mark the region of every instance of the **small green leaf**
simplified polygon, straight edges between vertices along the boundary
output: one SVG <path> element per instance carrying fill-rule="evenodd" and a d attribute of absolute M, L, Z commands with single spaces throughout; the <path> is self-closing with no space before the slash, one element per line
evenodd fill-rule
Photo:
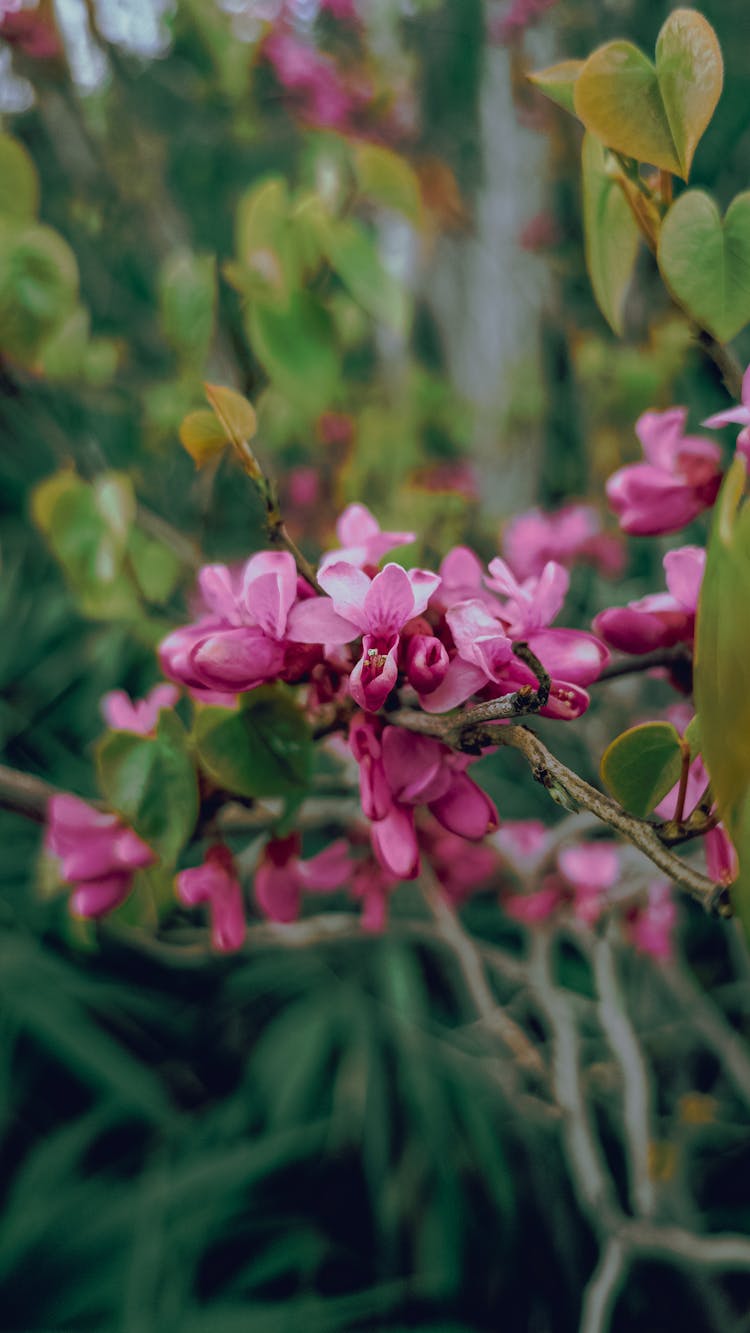
<path fill-rule="evenodd" d="M 213 335 L 216 299 L 216 264 L 212 255 L 196 255 L 185 248 L 174 253 L 163 265 L 159 273 L 158 288 L 160 320 L 163 333 L 183 365 L 198 369 L 202 367 Z"/>
<path fill-rule="evenodd" d="M 32 221 L 37 216 L 39 205 L 39 182 L 37 170 L 29 153 L 18 140 L 5 133 L 0 133 L 0 215 L 18 222 Z"/>
<path fill-rule="evenodd" d="M 354 166 L 360 191 L 378 204 L 401 213 L 411 222 L 418 225 L 422 215 L 422 203 L 419 182 L 415 172 L 404 158 L 389 148 L 373 144 L 360 144 L 354 151 Z"/>
<path fill-rule="evenodd" d="M 575 115 L 574 95 L 575 83 L 584 64 L 583 60 L 566 60 L 529 75 L 529 79 L 544 95 L 570 113 Z"/>
<path fill-rule="evenodd" d="M 195 770 L 189 753 L 187 735 L 177 715 L 169 710 L 161 710 L 156 736 L 143 736 L 123 731 L 113 731 L 106 734 L 97 747 L 97 769 L 101 790 L 109 806 L 124 818 L 167 864 L 173 864 L 193 831 L 198 813 L 198 790 Z"/>
<path fill-rule="evenodd" d="M 611 148 L 641 162 L 649 163 L 687 179 L 695 149 L 713 114 L 723 83 L 723 64 L 720 46 L 711 25 L 696 10 L 676 9 L 670 14 L 657 37 L 655 65 L 630 41 L 613 41 L 597 49 L 584 63 L 574 84 L 575 112 L 584 125 Z"/>
<path fill-rule="evenodd" d="M 683 739 L 687 744 L 690 750 L 691 757 L 694 758 L 701 754 L 702 748 L 700 721 L 700 716 L 696 713 L 691 720 L 684 732 Z"/>
<path fill-rule="evenodd" d="M 583 201 L 586 263 L 597 304 L 613 331 L 619 335 L 623 333 L 623 309 L 638 250 L 640 237 L 639 229 L 623 191 L 609 169 L 611 155 L 594 135 L 588 133 L 584 136 L 582 152 Z"/>
<path fill-rule="evenodd" d="M 129 535 L 127 551 L 130 563 L 139 588 L 145 600 L 156 605 L 164 605 L 170 598 L 179 584 L 183 567 L 179 558 L 170 548 L 160 541 L 150 538 L 136 527 L 132 527 Z"/>
<path fill-rule="evenodd" d="M 325 410 L 329 406 L 337 388 L 340 374 L 339 354 L 335 345 L 333 323 L 327 308 L 309 292 L 297 292 L 290 300 L 286 308 L 282 309 L 255 302 L 250 312 L 247 327 L 249 339 L 254 352 L 271 379 L 290 399 L 292 403 L 312 414 Z"/>
<path fill-rule="evenodd" d="M 293 796 L 307 787 L 311 770 L 312 750 L 310 731 L 304 716 L 288 694 L 277 687 L 261 687 L 244 695 L 238 709 L 207 707 L 199 712 L 195 726 L 195 738 L 200 762 L 214 781 L 232 793 L 249 797 Z"/>
<path fill-rule="evenodd" d="M 610 743 L 601 760 L 601 777 L 608 789 L 626 810 L 639 817 L 647 816 L 680 779 L 683 753 L 679 735 L 673 725 L 667 721 L 641 724 L 626 731 Z"/>
<path fill-rule="evenodd" d="M 689 190 L 678 198 L 667 213 L 661 228 L 658 250 L 658 262 L 664 280 L 676 300 L 695 321 L 722 342 L 730 342 L 750 321 L 750 191 L 738 195 L 732 202 L 723 221 L 713 200 L 702 191 Z"/>
<path fill-rule="evenodd" d="M 245 443 L 255 435 L 257 427 L 256 414 L 251 404 L 237 391 L 225 386 L 205 384 L 204 389 L 209 402 L 218 420 L 225 431 L 227 440 L 237 445 Z"/>
<path fill-rule="evenodd" d="M 0 347 L 25 364 L 33 363 L 43 344 L 67 318 L 75 308 L 78 289 L 78 270 L 74 254 L 62 237 L 49 227 L 36 224 L 21 227 L 2 220 L 0 224 Z"/>
<path fill-rule="evenodd" d="M 338 274 L 353 297 L 372 317 L 397 332 L 405 332 L 408 307 L 405 289 L 384 268 L 377 251 L 375 238 L 360 224 L 352 220 L 338 222 L 331 227 L 326 237 L 326 251 L 332 267 Z"/>

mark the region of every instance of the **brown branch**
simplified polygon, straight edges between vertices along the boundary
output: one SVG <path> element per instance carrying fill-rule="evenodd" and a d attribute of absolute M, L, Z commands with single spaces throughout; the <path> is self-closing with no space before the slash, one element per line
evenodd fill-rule
<path fill-rule="evenodd" d="M 687 645 L 681 644 L 668 648 L 657 649 L 637 656 L 617 660 L 603 669 L 594 684 L 607 680 L 660 667 L 692 666 L 692 652 Z"/>
<path fill-rule="evenodd" d="M 44 823 L 46 819 L 47 804 L 51 797 L 58 794 L 58 789 L 41 778 L 0 765 L 0 808 L 23 816 L 39 823 Z"/>
<path fill-rule="evenodd" d="M 694 326 L 696 339 L 702 349 L 714 363 L 721 375 L 724 384 L 730 396 L 737 402 L 741 401 L 743 373 L 741 365 L 731 350 L 712 336 L 707 330 Z"/>

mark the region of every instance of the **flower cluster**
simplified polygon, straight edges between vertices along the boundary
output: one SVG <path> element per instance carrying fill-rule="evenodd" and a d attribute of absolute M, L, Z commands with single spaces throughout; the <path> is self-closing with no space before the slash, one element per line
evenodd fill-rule
<path fill-rule="evenodd" d="M 110 727 L 158 743 L 161 711 L 175 706 L 182 688 L 200 708 L 218 705 L 239 710 L 242 695 L 279 681 L 293 687 L 322 743 L 358 784 L 362 816 L 348 823 L 347 835 L 308 854 L 298 832 L 273 833 L 255 853 L 254 900 L 261 915 L 282 925 L 298 918 L 305 894 L 344 892 L 360 905 L 365 929 L 383 929 L 393 888 L 419 875 L 424 863 L 455 905 L 476 889 L 497 882 L 499 866 L 510 866 L 524 889 L 502 894 L 507 915 L 531 925 L 565 912 L 589 928 L 611 904 L 623 901 L 623 929 L 637 949 L 668 958 L 676 910 L 667 884 L 660 879 L 641 886 L 640 896 L 621 896 L 624 864 L 618 845 L 601 841 L 556 847 L 544 826 L 534 821 L 501 824 L 494 803 L 469 772 L 476 757 L 449 743 L 454 724 L 479 704 L 493 717 L 492 703 L 533 699 L 541 715 L 570 723 L 589 708 L 589 689 L 608 665 L 611 649 L 634 656 L 682 647 L 689 661 L 706 552 L 698 544 L 679 546 L 663 556 L 666 590 L 599 612 L 592 631 L 559 625 L 574 563 L 587 561 L 609 575 L 621 569 L 622 549 L 591 506 L 576 504 L 550 515 L 536 509 L 515 518 L 504 531 L 503 553 L 485 565 L 468 546 L 451 549 L 436 571 L 387 558 L 417 540 L 412 531 L 384 531 L 364 504 L 351 504 L 336 523 L 338 546 L 324 553 L 314 574 L 288 550 L 260 551 L 239 566 L 209 565 L 200 570 L 194 619 L 166 636 L 158 652 L 166 681 L 137 703 L 119 690 L 105 697 L 101 708 Z M 722 474 L 719 445 L 686 433 L 686 409 L 645 413 L 635 426 L 647 461 L 618 469 L 606 490 L 624 532 L 663 535 L 693 522 L 715 500 Z M 71 908 L 80 915 L 98 916 L 120 905 L 131 889 L 134 873 L 157 859 L 153 850 L 118 818 L 63 794 L 50 802 L 46 848 L 59 860 L 61 879 L 73 889 Z M 199 863 L 176 873 L 176 894 L 183 906 L 208 908 L 213 946 L 221 952 L 240 948 L 246 935 L 246 906 L 237 862 L 226 843 L 214 842 Z M 655 809 L 657 819 L 682 820 L 705 801 L 709 779 L 697 754 L 680 781 Z M 727 885 L 737 874 L 736 855 L 714 812 L 707 808 L 703 847 L 712 882 Z M 708 419 L 707 427 L 740 424 L 739 449 L 749 448 L 750 380 L 745 374 L 742 406 Z M 683 733 L 691 710 L 679 704 L 667 715 Z M 505 725 L 499 708 L 493 725 Z"/>

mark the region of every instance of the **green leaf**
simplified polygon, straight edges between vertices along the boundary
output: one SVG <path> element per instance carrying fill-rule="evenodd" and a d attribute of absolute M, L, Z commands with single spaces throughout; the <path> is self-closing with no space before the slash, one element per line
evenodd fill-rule
<path fill-rule="evenodd" d="M 21 227 L 2 220 L 0 224 L 0 347 L 23 363 L 33 363 L 45 339 L 51 336 L 75 308 L 78 289 L 78 269 L 74 254 L 65 241 L 51 228 L 37 224 Z"/>
<path fill-rule="evenodd" d="M 195 739 L 200 762 L 214 781 L 232 793 L 249 797 L 292 796 L 306 789 L 309 781 L 312 759 L 311 735 L 305 718 L 286 691 L 269 685 L 244 694 L 239 709 L 207 707 L 199 712 L 195 726 Z"/>
<path fill-rule="evenodd" d="M 528 76 L 529 80 L 548 98 L 572 114 L 575 114 L 574 95 L 575 83 L 584 64 L 584 60 L 565 60 Z"/>
<path fill-rule="evenodd" d="M 286 181 L 281 177 L 275 177 L 264 181 L 243 195 L 238 204 L 235 217 L 235 242 L 237 262 L 228 267 L 227 278 L 242 291 L 271 303 L 285 305 L 298 280 L 298 269 L 289 222 L 291 205 Z"/>
<path fill-rule="evenodd" d="M 683 739 L 690 749 L 691 757 L 694 758 L 702 752 L 702 747 L 700 721 L 700 716 L 696 713 L 691 720 L 684 732 Z"/>
<path fill-rule="evenodd" d="M 609 169 L 611 155 L 594 135 L 587 133 L 584 137 L 582 149 L 583 205 L 586 263 L 597 304 L 613 331 L 621 336 L 623 330 L 623 309 L 637 254 L 640 237 L 639 228 L 621 188 Z"/>
<path fill-rule="evenodd" d="M 212 255 L 196 255 L 186 249 L 180 249 L 163 264 L 159 274 L 158 287 L 160 320 L 163 333 L 183 365 L 201 369 L 213 337 L 216 301 L 216 264 Z"/>
<path fill-rule="evenodd" d="M 737 453 L 726 476 L 716 505 L 697 614 L 694 677 L 696 707 L 701 720 L 702 756 L 711 781 L 711 788 L 721 817 L 737 849 L 741 874 L 732 889 L 732 898 L 750 942 L 750 616 L 750 503 L 741 504 L 746 481 L 745 459 Z"/>
<path fill-rule="evenodd" d="M 417 226 L 422 216 L 422 200 L 418 178 L 409 163 L 401 156 L 390 149 L 374 144 L 361 144 L 354 151 L 354 166 L 360 191 L 382 206 L 401 213 Z"/>
<path fill-rule="evenodd" d="M 658 262 L 664 280 L 676 300 L 695 321 L 722 342 L 728 342 L 750 322 L 750 192 L 741 193 L 732 202 L 723 221 L 713 200 L 702 191 L 690 190 L 679 197 L 669 210 L 662 225 L 658 249 Z"/>
<path fill-rule="evenodd" d="M 641 162 L 649 163 L 687 179 L 695 149 L 713 114 L 721 92 L 723 77 L 723 64 L 720 46 L 711 25 L 696 10 L 676 9 L 668 16 L 656 42 L 656 66 L 629 41 L 614 41 L 599 48 L 585 62 L 574 83 L 574 110 L 586 127 L 598 136 L 607 146 Z"/>
<path fill-rule="evenodd" d="M 39 182 L 37 170 L 29 153 L 19 141 L 7 134 L 0 133 L 0 215 L 18 222 L 33 221 L 39 211 Z"/>
<path fill-rule="evenodd" d="M 667 721 L 641 724 L 626 731 L 610 743 L 601 760 L 601 777 L 610 792 L 626 810 L 640 818 L 648 815 L 680 779 L 683 752 L 679 735 L 673 725 Z"/>
<path fill-rule="evenodd" d="M 151 538 L 134 526 L 129 535 L 127 551 L 132 570 L 145 600 L 156 605 L 162 605 L 169 601 L 180 581 L 183 566 L 178 556 L 170 548 L 160 541 Z"/>
<path fill-rule="evenodd" d="M 408 307 L 406 290 L 384 268 L 377 251 L 375 238 L 359 223 L 349 220 L 336 223 L 326 235 L 326 249 L 329 261 L 356 301 L 374 318 L 397 332 L 404 333 L 407 321 Z"/>
<path fill-rule="evenodd" d="M 314 414 L 326 409 L 335 395 L 340 375 L 339 356 L 334 341 L 334 329 L 330 314 L 318 299 L 306 291 L 294 294 L 284 310 L 256 302 L 250 312 L 247 328 L 253 350 L 269 376 L 294 404 Z"/>
<path fill-rule="evenodd" d="M 198 811 L 198 789 L 195 770 L 188 748 L 188 736 L 177 715 L 171 710 L 161 710 L 155 736 L 143 736 L 123 731 L 113 731 L 106 734 L 97 747 L 97 771 L 101 790 L 108 805 L 125 819 L 168 865 L 173 865 L 194 829 Z"/>

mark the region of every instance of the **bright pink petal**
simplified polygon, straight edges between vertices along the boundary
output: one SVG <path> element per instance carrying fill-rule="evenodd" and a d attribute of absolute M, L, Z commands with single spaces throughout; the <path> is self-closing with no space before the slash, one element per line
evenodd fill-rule
<path fill-rule="evenodd" d="M 364 606 L 367 628 L 370 634 L 386 638 L 398 633 L 405 623 L 418 613 L 411 581 L 405 570 L 394 563 L 389 563 L 372 581 L 365 597 Z"/>
<path fill-rule="evenodd" d="M 268 861 L 263 861 L 256 871 L 254 879 L 254 895 L 257 903 L 264 915 L 274 921 L 287 924 L 297 919 L 300 911 L 301 881 L 297 872 L 299 864 L 296 860 L 281 868 Z"/>
<path fill-rule="evenodd" d="M 444 761 L 446 752 L 439 742 L 433 738 L 412 733 L 397 727 L 387 727 L 383 733 L 382 744 L 384 769 L 391 792 L 398 801 L 405 804 L 427 803 L 443 794 L 451 782 L 452 775 Z"/>
<path fill-rule="evenodd" d="M 589 632 L 559 628 L 540 629 L 527 637 L 527 641 L 530 649 L 539 659 L 550 675 L 560 680 L 586 686 L 597 680 L 610 659 L 609 649 L 597 638 Z"/>
<path fill-rule="evenodd" d="M 84 918 L 97 918 L 114 910 L 127 898 L 132 886 L 132 876 L 126 873 L 115 873 L 78 884 L 70 897 L 70 910 L 74 915 Z"/>
<path fill-rule="evenodd" d="M 393 635 L 393 640 L 390 644 L 381 642 L 375 636 L 366 634 L 363 639 L 363 649 L 362 656 L 349 676 L 349 690 L 356 703 L 366 711 L 377 712 L 382 706 L 395 685 L 398 677 L 398 654 L 399 640 L 397 635 Z"/>
<path fill-rule="evenodd" d="M 423 569 L 410 569 L 407 574 L 412 591 L 413 601 L 411 615 L 416 616 L 421 615 L 426 609 L 431 598 L 440 586 L 441 580 L 439 575 Z"/>
<path fill-rule="evenodd" d="M 465 661 L 457 655 L 451 661 L 444 680 L 440 686 L 429 694 L 420 697 L 420 703 L 423 710 L 429 713 L 440 713 L 448 711 L 459 705 L 484 688 L 489 679 L 487 672 L 481 668 Z"/>
<path fill-rule="evenodd" d="M 701 423 L 704 426 L 710 428 L 719 428 L 731 424 L 736 424 L 747 425 L 750 421 L 750 409 L 746 406 L 738 406 L 712 415 Z"/>
<path fill-rule="evenodd" d="M 739 863 L 736 851 L 723 826 L 719 824 L 705 835 L 704 842 L 707 870 L 710 877 L 715 883 L 726 885 L 730 884 L 737 878 L 739 871 Z"/>
<path fill-rule="evenodd" d="M 334 610 L 332 600 L 327 597 L 313 597 L 297 604 L 293 607 L 287 619 L 286 638 L 289 642 L 320 644 L 339 646 L 350 642 L 359 636 L 360 632 L 359 628 Z"/>
<path fill-rule="evenodd" d="M 334 609 L 339 615 L 352 624 L 359 633 L 365 632 L 370 628 L 365 610 L 365 601 L 371 586 L 371 581 L 364 571 L 351 564 L 342 561 L 338 561 L 319 570 L 318 581 L 326 593 L 331 597 Z"/>
<path fill-rule="evenodd" d="M 300 884 L 307 890 L 327 892 L 340 888 L 350 880 L 354 866 L 350 853 L 350 845 L 346 839 L 341 838 L 332 843 L 322 851 L 309 859 L 297 861 L 297 872 Z"/>
<path fill-rule="evenodd" d="M 687 409 L 679 407 L 662 412 L 647 411 L 636 421 L 635 430 L 643 448 L 644 454 L 650 464 L 665 471 L 671 471 L 683 436 L 687 419 Z"/>
<path fill-rule="evenodd" d="M 664 560 L 665 580 L 670 594 L 686 610 L 693 613 L 696 609 L 706 562 L 706 549 L 695 546 L 686 546 L 665 554 Z"/>
<path fill-rule="evenodd" d="M 246 622 L 260 626 L 269 637 L 279 639 L 283 637 L 288 614 L 296 598 L 297 582 L 297 573 L 294 559 L 288 551 L 278 552 L 260 552 L 248 560 L 244 568 L 241 583 L 241 602 Z"/>
<path fill-rule="evenodd" d="M 616 843 L 602 842 L 593 842 L 587 844 L 565 847 L 558 854 L 557 863 L 561 872 L 574 888 L 582 890 L 604 891 L 614 886 L 620 871 L 620 849 Z"/>
<path fill-rule="evenodd" d="M 202 599 L 206 606 L 216 617 L 233 624 L 240 624 L 240 615 L 233 576 L 226 565 L 216 564 L 203 567 L 198 574 L 198 583 Z"/>
<path fill-rule="evenodd" d="M 430 694 L 444 682 L 449 666 L 448 654 L 442 642 L 434 636 L 414 635 L 409 640 L 407 652 L 407 675 L 410 685 L 420 694 Z"/>
<path fill-rule="evenodd" d="M 201 640 L 192 651 L 190 658 L 193 671 L 199 683 L 212 689 L 236 692 L 246 691 L 278 676 L 284 665 L 283 645 L 266 637 L 259 628 L 242 626 L 214 632 Z"/>
<path fill-rule="evenodd" d="M 445 828 L 465 838 L 476 839 L 483 837 L 498 826 L 499 818 L 495 805 L 482 789 L 465 774 L 459 772 L 453 776 L 449 789 L 436 800 L 429 802 L 431 812 Z"/>

